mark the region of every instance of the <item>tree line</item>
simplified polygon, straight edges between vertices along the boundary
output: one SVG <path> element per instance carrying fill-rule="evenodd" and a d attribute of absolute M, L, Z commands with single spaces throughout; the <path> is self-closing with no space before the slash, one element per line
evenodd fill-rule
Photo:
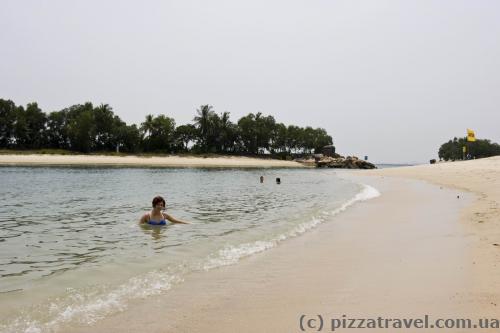
<path fill-rule="evenodd" d="M 497 143 L 493 143 L 487 139 L 477 139 L 473 142 L 467 142 L 467 137 L 462 137 L 458 138 L 456 137 L 442 144 L 439 149 L 438 154 L 439 158 L 446 161 L 451 160 L 460 160 L 464 158 L 471 159 L 488 157 L 500 155 L 500 145 Z M 463 149 L 464 145 L 466 147 L 466 151 L 464 155 Z"/>
<path fill-rule="evenodd" d="M 300 154 L 318 152 L 323 146 L 333 144 L 332 138 L 323 128 L 301 127 L 277 122 L 273 116 L 265 116 L 261 113 L 250 113 L 234 123 L 230 121 L 229 112 L 216 113 L 211 105 L 202 105 L 196 112 L 193 123 L 177 126 L 174 119 L 163 114 L 157 116 L 147 115 L 143 123 L 128 125 L 114 113 L 112 107 L 107 104 L 96 106 L 89 102 L 72 106 L 46 114 L 39 108 L 37 103 L 30 103 L 25 107 L 16 105 L 10 100 L 0 99 L 0 148 L 15 149 L 61 149 L 85 153 L 98 152 L 113 152 L 119 147 L 120 152 L 137 153 L 143 152 L 162 153 L 210 153 L 256 155 L 268 153 L 282 155 Z"/>

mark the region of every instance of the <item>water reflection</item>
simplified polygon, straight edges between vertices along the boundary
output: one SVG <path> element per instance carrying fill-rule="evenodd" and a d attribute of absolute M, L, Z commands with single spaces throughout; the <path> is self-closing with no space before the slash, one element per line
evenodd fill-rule
<path fill-rule="evenodd" d="M 158 241 L 162 239 L 162 238 L 166 236 L 167 225 L 152 225 L 145 223 L 141 223 L 143 224 L 139 224 L 140 228 L 143 232 L 145 234 L 151 237 L 153 240 Z"/>

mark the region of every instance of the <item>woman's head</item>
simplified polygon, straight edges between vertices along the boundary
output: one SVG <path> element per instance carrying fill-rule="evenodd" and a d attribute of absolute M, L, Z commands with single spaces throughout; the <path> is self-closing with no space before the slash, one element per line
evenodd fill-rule
<path fill-rule="evenodd" d="M 152 202 L 152 206 L 153 208 L 158 207 L 165 207 L 166 205 L 166 203 L 163 197 L 159 196 L 157 196 L 153 198 Z"/>

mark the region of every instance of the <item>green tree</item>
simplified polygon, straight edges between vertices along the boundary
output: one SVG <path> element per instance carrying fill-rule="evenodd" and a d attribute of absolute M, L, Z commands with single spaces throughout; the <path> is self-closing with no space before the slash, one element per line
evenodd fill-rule
<path fill-rule="evenodd" d="M 493 156 L 500 155 L 500 145 L 496 143 L 492 143 L 490 140 L 484 139 L 478 139 L 474 142 L 467 142 L 466 137 L 459 138 L 455 137 L 454 139 L 442 144 L 438 151 L 438 157 L 446 161 L 451 160 L 453 161 L 462 159 L 464 155 L 463 152 L 463 146 L 467 147 L 467 153 L 466 153 L 469 158 L 480 158 L 489 157 Z"/>
<path fill-rule="evenodd" d="M 287 148 L 286 149 L 287 139 L 287 127 L 282 123 L 276 123 L 274 127 L 270 147 L 272 153 L 282 153 L 286 152 Z"/>
<path fill-rule="evenodd" d="M 140 148 L 141 136 L 140 131 L 135 124 L 129 126 L 122 122 L 114 126 L 114 136 L 116 139 L 116 145 L 120 147 L 120 151 L 125 152 L 137 152 Z"/>
<path fill-rule="evenodd" d="M 220 152 L 236 152 L 239 148 L 239 129 L 237 125 L 233 123 L 229 120 L 229 112 L 223 112 L 220 118 L 219 132 Z"/>
<path fill-rule="evenodd" d="M 220 117 L 219 122 L 219 136 L 218 141 L 220 145 L 219 150 L 221 152 L 226 152 L 231 150 L 234 145 L 234 141 L 233 128 L 232 124 L 229 118 L 231 114 L 228 112 L 223 112 Z"/>
<path fill-rule="evenodd" d="M 249 114 L 243 117 L 238 120 L 238 125 L 240 137 L 244 151 L 251 154 L 258 154 L 258 138 L 256 122 L 256 117 L 253 113 L 249 113 Z"/>
<path fill-rule="evenodd" d="M 316 134 L 315 130 L 312 127 L 308 126 L 302 131 L 302 149 L 303 153 L 310 153 L 314 150 L 315 146 L 315 142 Z"/>
<path fill-rule="evenodd" d="M 188 125 L 184 125 L 178 126 L 175 130 L 174 135 L 174 139 L 176 150 L 181 151 L 188 151 L 190 144 L 196 141 L 199 136 L 198 131 L 195 126 L 191 124 L 186 124 Z"/>
<path fill-rule="evenodd" d="M 67 110 L 62 110 L 60 111 L 55 111 L 50 113 L 47 118 L 47 123 L 45 133 L 45 142 L 49 148 L 64 149 L 69 149 L 68 122 L 68 114 Z"/>
<path fill-rule="evenodd" d="M 312 148 L 313 148 L 315 153 L 319 153 L 321 152 L 323 147 L 328 145 L 332 145 L 333 144 L 333 140 L 331 136 L 329 135 L 328 134 L 326 130 L 322 128 L 317 128 L 315 129 L 314 130 L 314 135 L 313 144 Z"/>
<path fill-rule="evenodd" d="M 206 151 L 213 153 L 217 152 L 221 152 L 221 146 L 222 148 L 221 139 L 221 120 L 218 114 L 212 111 L 209 115 L 209 126 L 206 135 Z"/>
<path fill-rule="evenodd" d="M 67 109 L 68 121 L 67 127 L 69 142 L 69 149 L 87 153 L 93 150 L 95 144 L 96 128 L 92 103 L 88 102 L 82 105 L 74 105 Z"/>
<path fill-rule="evenodd" d="M 273 140 L 274 131 L 276 124 L 274 117 L 270 116 L 263 116 L 260 112 L 255 115 L 256 139 L 259 153 L 263 153 L 266 151 L 270 151 L 271 147 L 271 143 Z"/>
<path fill-rule="evenodd" d="M 0 99 L 0 147 L 5 148 L 10 147 L 15 142 L 15 138 L 14 129 L 16 117 L 16 111 L 17 107 L 13 101 L 9 100 Z"/>
<path fill-rule="evenodd" d="M 115 128 L 121 126 L 121 120 L 116 116 L 114 114 L 111 107 L 107 104 L 101 104 L 101 105 L 93 109 L 93 118 L 95 125 L 95 136 L 93 139 L 93 148 L 97 150 L 114 150 L 118 144 L 116 134 L 117 134 Z"/>
<path fill-rule="evenodd" d="M 14 117 L 14 125 L 13 130 L 14 146 L 18 149 L 26 149 L 28 140 L 28 128 L 26 116 L 26 113 L 23 106 L 19 106 L 15 108 Z"/>
<path fill-rule="evenodd" d="M 141 125 L 141 130 L 145 137 L 147 137 L 151 135 L 154 129 L 153 123 L 154 117 L 153 115 L 149 114 L 148 114 L 145 119 L 145 120 Z"/>
<path fill-rule="evenodd" d="M 82 152 L 101 151 L 114 151 L 118 146 L 122 151 L 133 152 L 141 150 L 150 151 L 186 151 L 190 149 L 196 152 L 239 153 L 262 154 L 268 152 L 282 154 L 305 153 L 320 149 L 324 146 L 332 143 L 332 139 L 324 129 L 303 128 L 293 125 L 286 126 L 278 122 L 271 116 L 264 116 L 259 112 L 255 114 L 251 113 L 239 119 L 237 124 L 230 122 L 230 112 L 215 113 L 211 105 L 201 105 L 194 118 L 194 124 L 183 125 L 176 128 L 174 119 L 161 115 L 157 117 L 148 114 L 139 129 L 136 125 L 127 126 L 107 103 L 94 107 L 90 102 L 74 105 L 47 115 L 38 107 L 37 103 L 30 103 L 24 108 L 9 100 L 0 99 L 0 147 L 15 147 L 19 149 L 48 147 L 74 150 Z M 485 140 L 480 140 L 469 146 L 476 157 L 489 156 L 498 153 L 498 145 Z M 440 156 L 447 158 L 456 158 L 461 150 L 460 138 L 443 145 L 440 149 Z"/>
<path fill-rule="evenodd" d="M 471 155 L 475 158 L 482 158 L 500 155 L 500 145 L 496 143 L 492 143 L 490 140 L 486 139 L 478 139 L 470 145 Z"/>
<path fill-rule="evenodd" d="M 212 106 L 208 105 L 203 105 L 197 110 L 197 114 L 194 118 L 195 124 L 199 134 L 199 144 L 203 151 L 208 151 L 208 148 L 210 139 L 210 135 L 214 132 L 212 127 L 214 118 L 212 117 L 215 113 Z"/>
<path fill-rule="evenodd" d="M 290 154 L 295 153 L 297 153 L 297 150 L 301 147 L 302 135 L 302 130 L 300 127 L 293 125 L 289 125 L 287 128 L 287 133 L 286 146 Z"/>
<path fill-rule="evenodd" d="M 141 143 L 145 151 L 149 151 L 150 149 L 149 145 L 150 141 L 149 138 L 152 134 L 154 130 L 153 119 L 154 121 L 154 116 L 150 114 L 146 115 L 145 120 L 142 124 L 141 122 L 140 130 L 141 136 Z"/>
<path fill-rule="evenodd" d="M 47 117 L 38 106 L 37 103 L 31 103 L 27 105 L 24 115 L 25 116 L 26 132 L 24 145 L 28 148 L 33 149 L 37 149 L 41 148 L 44 144 L 45 126 L 46 128 Z"/>
<path fill-rule="evenodd" d="M 144 142 L 144 147 L 146 151 L 162 151 L 171 152 L 174 145 L 174 137 L 175 123 L 174 119 L 168 117 L 164 115 L 160 115 L 154 118 L 150 115 L 148 115 L 145 122 L 141 126 L 141 130 L 143 134 Z"/>

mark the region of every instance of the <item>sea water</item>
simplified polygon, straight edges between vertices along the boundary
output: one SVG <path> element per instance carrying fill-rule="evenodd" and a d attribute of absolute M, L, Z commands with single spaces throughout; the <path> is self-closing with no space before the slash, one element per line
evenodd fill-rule
<path fill-rule="evenodd" d="M 272 249 L 289 238 L 296 237 L 321 223 L 334 223 L 334 217 L 355 203 L 379 195 L 375 189 L 340 178 L 333 169 L 237 169 L 46 167 L 0 167 L 0 332 L 57 332 L 60 325 L 89 325 L 105 317 L 124 310 L 131 301 L 165 293 L 178 284 L 191 272 L 215 269 L 220 266 L 231 265 L 255 253 Z M 191 223 L 164 226 L 139 226 L 138 219 L 151 209 L 151 201 L 156 194 L 166 198 L 167 214 Z M 275 180 L 278 176 L 282 180 L 279 185 Z M 264 176 L 264 182 L 260 183 L 260 176 Z"/>

